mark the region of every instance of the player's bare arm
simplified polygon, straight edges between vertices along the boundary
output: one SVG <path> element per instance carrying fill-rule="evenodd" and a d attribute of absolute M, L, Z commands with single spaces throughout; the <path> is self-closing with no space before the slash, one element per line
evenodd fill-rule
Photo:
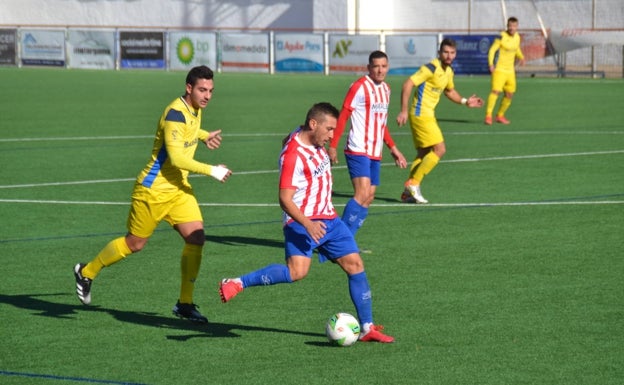
<path fill-rule="evenodd" d="M 407 122 L 408 118 L 408 108 L 409 100 L 411 95 L 412 89 L 414 85 L 411 79 L 407 79 L 404 83 L 402 87 L 401 96 L 401 110 L 396 119 L 399 126 L 403 126 Z"/>
<path fill-rule="evenodd" d="M 445 94 L 448 99 L 456 103 L 465 105 L 470 108 L 479 108 L 483 106 L 483 101 L 481 98 L 474 94 L 467 98 L 462 97 L 454 88 L 449 90 L 445 90 Z"/>

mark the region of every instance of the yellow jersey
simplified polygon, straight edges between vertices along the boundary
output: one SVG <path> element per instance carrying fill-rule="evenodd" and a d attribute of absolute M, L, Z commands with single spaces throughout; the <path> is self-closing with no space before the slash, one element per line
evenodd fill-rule
<path fill-rule="evenodd" d="M 503 31 L 500 36 L 494 40 L 488 52 L 488 65 L 493 67 L 496 54 L 498 51 L 498 58 L 496 64 L 495 70 L 509 72 L 513 72 L 515 68 L 515 62 L 516 58 L 522 60 L 524 57 L 520 47 L 521 39 L 519 34 L 510 35 L 507 31 Z"/>
<path fill-rule="evenodd" d="M 209 133 L 201 128 L 201 109 L 196 110 L 187 104 L 181 96 L 170 103 L 165 109 L 159 121 L 154 141 L 151 157 L 145 168 L 140 172 L 137 178 L 137 183 L 147 188 L 164 192 L 171 192 L 190 187 L 187 177 L 189 172 L 210 175 L 211 166 L 197 161 L 193 159 L 197 147 L 198 141 L 208 139 Z"/>
<path fill-rule="evenodd" d="M 419 70 L 409 78 L 417 88 L 413 96 L 410 111 L 411 114 L 417 117 L 435 117 L 435 108 L 439 102 L 441 94 L 446 90 L 454 89 L 454 80 L 453 82 L 454 73 L 450 65 L 445 69 L 442 68 L 440 60 L 436 58 L 429 63 L 421 66 Z"/>

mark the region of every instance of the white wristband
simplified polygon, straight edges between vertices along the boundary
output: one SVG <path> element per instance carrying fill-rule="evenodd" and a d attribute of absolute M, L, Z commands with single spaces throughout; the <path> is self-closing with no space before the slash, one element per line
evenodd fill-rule
<path fill-rule="evenodd" d="M 467 98 L 462 98 L 461 100 L 461 104 L 464 105 L 466 105 L 468 100 Z"/>
<path fill-rule="evenodd" d="M 212 166 L 211 169 L 210 176 L 211 176 L 220 181 L 222 181 L 229 171 L 230 170 L 226 168 L 221 166 Z"/>

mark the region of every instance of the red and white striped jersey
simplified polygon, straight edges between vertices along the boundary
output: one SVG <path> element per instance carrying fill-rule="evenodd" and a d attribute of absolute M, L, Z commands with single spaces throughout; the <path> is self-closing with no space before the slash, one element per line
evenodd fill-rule
<path fill-rule="evenodd" d="M 305 216 L 311 219 L 335 219 L 337 215 L 331 200 L 332 186 L 332 177 L 329 157 L 324 147 L 317 147 L 303 144 L 299 138 L 299 133 L 294 133 L 283 149 L 279 160 L 280 176 L 279 189 L 292 189 L 296 190 L 292 200 Z M 284 212 L 283 217 L 284 226 L 294 220 Z"/>
<path fill-rule="evenodd" d="M 363 76 L 352 84 L 345 97 L 342 108 L 351 112 L 351 126 L 345 146 L 345 154 L 365 155 L 373 159 L 379 160 L 382 156 L 383 145 L 385 137 L 390 135 L 387 131 L 387 118 L 390 100 L 390 86 L 384 82 L 377 84 L 368 76 Z M 344 129 L 344 127 L 338 127 L 333 137 L 339 139 Z"/>

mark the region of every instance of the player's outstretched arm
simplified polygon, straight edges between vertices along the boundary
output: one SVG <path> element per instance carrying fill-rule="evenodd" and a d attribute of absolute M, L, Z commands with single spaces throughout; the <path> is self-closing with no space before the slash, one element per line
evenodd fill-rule
<path fill-rule="evenodd" d="M 474 94 L 467 98 L 462 97 L 455 89 L 445 90 L 445 94 L 448 99 L 458 104 L 465 105 L 470 108 L 479 108 L 483 106 L 483 101 L 481 98 Z"/>

